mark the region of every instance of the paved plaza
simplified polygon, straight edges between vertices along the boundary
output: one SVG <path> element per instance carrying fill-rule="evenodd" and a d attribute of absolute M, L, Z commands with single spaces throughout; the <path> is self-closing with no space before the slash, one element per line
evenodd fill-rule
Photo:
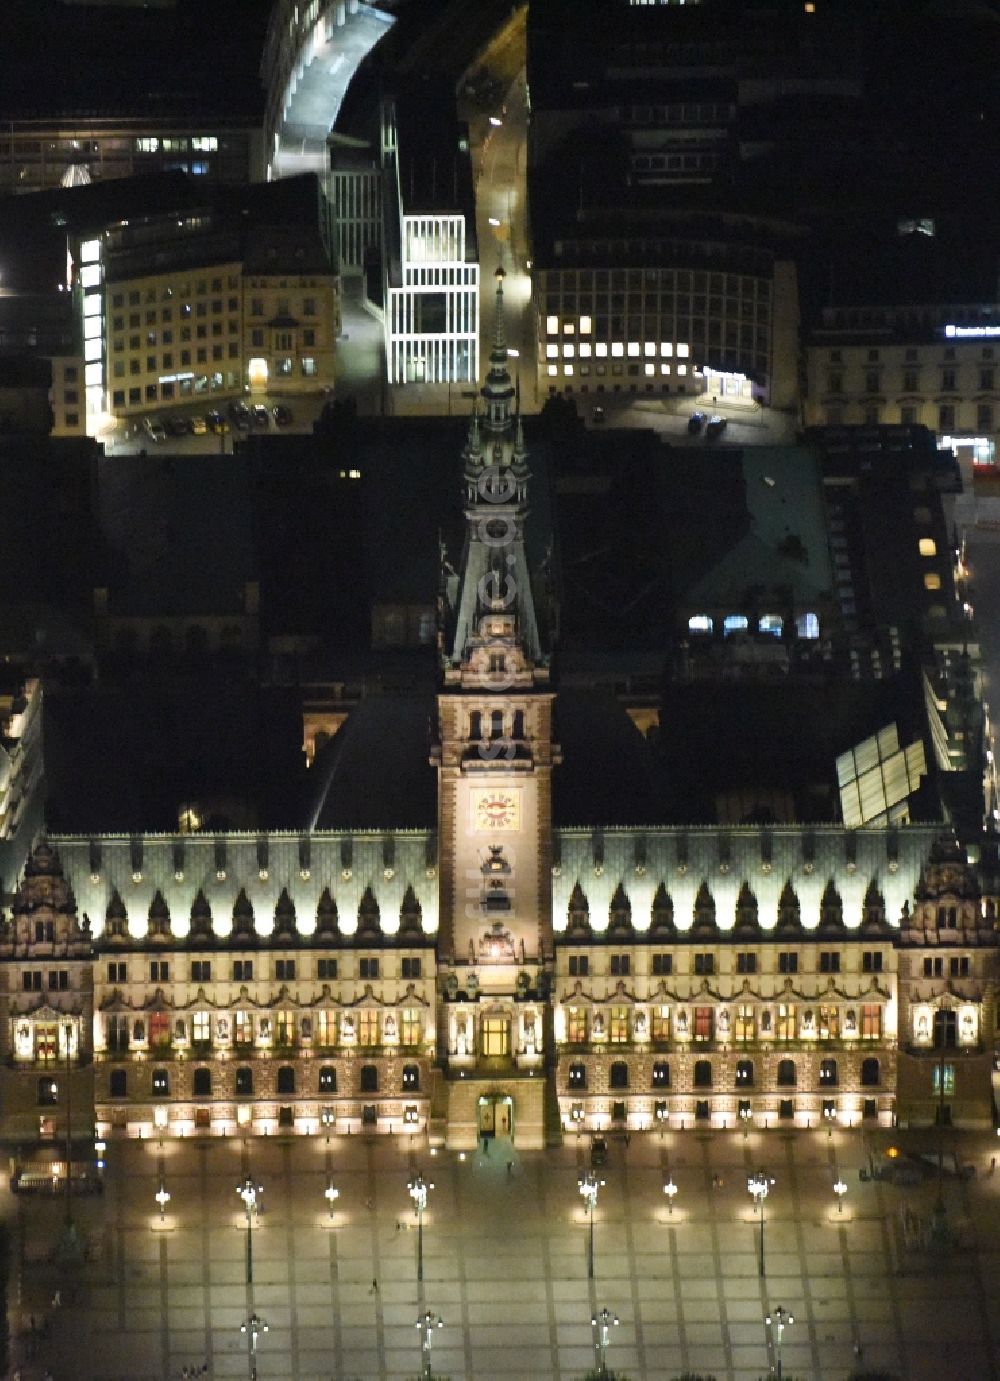
<path fill-rule="evenodd" d="M 65 1210 L 59 1199 L 1 1196 L 14 1235 L 11 1322 L 24 1381 L 36 1381 L 49 1366 L 56 1381 L 164 1381 L 206 1364 L 213 1379 L 248 1376 L 247 1342 L 239 1327 L 254 1309 L 267 1326 L 256 1357 L 260 1381 L 416 1376 L 421 1365 L 417 1314 L 429 1308 L 445 1322 L 434 1334 L 434 1374 L 453 1378 L 578 1377 L 594 1362 L 591 1315 L 606 1306 L 622 1320 L 612 1331 L 609 1364 L 635 1378 L 668 1378 L 689 1367 L 732 1381 L 756 1380 L 775 1362 L 763 1316 L 780 1304 L 794 1316 L 781 1350 L 784 1376 L 841 1381 L 855 1365 L 858 1344 L 866 1367 L 885 1367 L 909 1381 L 996 1377 L 1000 1314 L 1000 1175 L 991 1174 L 989 1139 L 957 1136 L 951 1148 L 978 1167 L 974 1179 L 942 1181 L 954 1245 L 935 1249 L 920 1245 L 937 1193 L 937 1176 L 910 1188 L 859 1179 L 859 1170 L 890 1136 L 821 1131 L 684 1133 L 611 1140 L 595 1215 L 595 1279 L 587 1280 L 587 1218 L 577 1179 L 589 1168 L 589 1140 L 544 1153 L 519 1153 L 503 1140 L 464 1156 L 392 1138 L 222 1140 L 111 1143 L 104 1196 L 73 1199 L 86 1260 L 71 1269 L 52 1260 Z M 417 1170 L 433 1183 L 425 1216 L 423 1292 L 416 1281 L 417 1229 L 406 1181 Z M 262 1187 L 262 1212 L 252 1234 L 253 1284 L 246 1285 L 247 1216 L 235 1188 L 248 1174 Z M 765 1206 L 765 1277 L 759 1274 L 759 1235 L 746 1179 L 761 1169 L 775 1180 Z M 162 1184 L 170 1195 L 162 1222 L 154 1195 Z M 662 1187 L 671 1177 L 678 1187 L 671 1214 Z M 332 1217 L 323 1191 L 332 1183 L 340 1191 Z M 840 1176 L 847 1187 L 841 1214 L 832 1187 Z"/>

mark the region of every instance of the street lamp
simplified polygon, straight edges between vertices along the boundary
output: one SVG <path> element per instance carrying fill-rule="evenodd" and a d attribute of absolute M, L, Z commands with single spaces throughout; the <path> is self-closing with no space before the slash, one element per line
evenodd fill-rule
<path fill-rule="evenodd" d="M 269 1331 L 268 1325 L 254 1311 L 246 1321 L 240 1325 L 240 1331 L 247 1336 L 248 1356 L 248 1373 L 249 1381 L 257 1381 L 256 1353 L 257 1353 L 258 1338 Z"/>
<path fill-rule="evenodd" d="M 81 1248 L 72 1211 L 72 1070 L 73 1066 L 72 1055 L 74 1024 L 68 1020 L 63 1027 L 65 1043 L 66 1067 L 66 1125 L 65 1148 L 66 1155 L 65 1200 L 65 1219 L 59 1254 L 65 1262 L 72 1262 L 80 1257 Z"/>
<path fill-rule="evenodd" d="M 248 1175 L 243 1184 L 236 1187 L 236 1192 L 243 1202 L 246 1212 L 247 1223 L 246 1276 L 247 1283 L 251 1285 L 253 1278 L 252 1239 L 253 1216 L 258 1210 L 258 1196 L 263 1193 L 263 1186 L 255 1184 Z"/>
<path fill-rule="evenodd" d="M 836 1118 L 836 1112 L 835 1108 L 831 1103 L 823 1107 L 823 1116 L 827 1123 L 828 1129 L 828 1140 L 832 1140 L 832 1134 L 834 1125 Z"/>
<path fill-rule="evenodd" d="M 663 1187 L 663 1191 L 668 1200 L 668 1212 L 671 1216 L 673 1212 L 673 1201 L 678 1191 L 678 1187 L 673 1181 L 671 1177 Z"/>
<path fill-rule="evenodd" d="M 742 1104 L 739 1109 L 739 1116 L 743 1124 L 743 1138 L 745 1142 L 748 1137 L 748 1129 L 752 1114 L 749 1104 Z"/>
<path fill-rule="evenodd" d="M 418 1173 L 409 1179 L 407 1186 L 418 1221 L 418 1236 L 417 1253 L 418 1257 L 417 1280 L 423 1282 L 423 1243 L 422 1236 L 423 1216 L 427 1203 L 428 1191 L 434 1188 L 434 1183 L 425 1181 L 422 1175 Z"/>
<path fill-rule="evenodd" d="M 328 1202 L 330 1218 L 333 1219 L 334 1213 L 334 1205 L 340 1196 L 340 1191 L 333 1185 L 331 1180 L 328 1184 L 324 1192 L 324 1196 Z"/>
<path fill-rule="evenodd" d="M 598 1365 L 598 1375 L 602 1378 L 607 1378 L 609 1374 L 607 1366 L 607 1351 L 610 1340 L 610 1328 L 620 1324 L 619 1318 L 604 1307 L 598 1314 L 592 1317 L 592 1326 L 597 1329 L 597 1335 L 595 1341 L 595 1349 Z"/>
<path fill-rule="evenodd" d="M 765 1315 L 765 1322 L 767 1326 L 773 1327 L 774 1333 L 776 1361 L 776 1373 L 777 1381 L 781 1381 L 782 1373 L 781 1348 L 784 1329 L 794 1324 L 794 1319 L 791 1313 L 786 1311 L 779 1305 L 774 1311 L 773 1315 Z"/>
<path fill-rule="evenodd" d="M 600 1188 L 604 1187 L 606 1182 L 597 1177 L 592 1170 L 578 1179 L 578 1189 L 584 1200 L 589 1218 L 588 1261 L 588 1278 L 594 1279 L 594 1213 Z"/>
<path fill-rule="evenodd" d="M 161 1180 L 160 1186 L 154 1197 L 159 1207 L 160 1219 L 161 1223 L 164 1221 L 166 1205 L 171 1201 L 171 1194 L 166 1190 L 164 1182 Z"/>
<path fill-rule="evenodd" d="M 838 1203 L 838 1213 L 842 1215 L 843 1205 L 843 1197 L 847 1191 L 847 1184 L 839 1177 L 833 1186 L 833 1192 L 837 1195 Z"/>
<path fill-rule="evenodd" d="M 756 1175 L 748 1178 L 747 1187 L 759 1212 L 760 1236 L 759 1274 L 762 1278 L 765 1274 L 764 1213 L 764 1203 L 770 1188 L 775 1183 L 774 1179 L 759 1171 Z"/>
<path fill-rule="evenodd" d="M 415 1327 L 421 1331 L 421 1377 L 426 1378 L 432 1378 L 431 1355 L 433 1332 L 435 1328 L 440 1329 L 445 1325 L 443 1319 L 428 1310 L 416 1322 Z"/>

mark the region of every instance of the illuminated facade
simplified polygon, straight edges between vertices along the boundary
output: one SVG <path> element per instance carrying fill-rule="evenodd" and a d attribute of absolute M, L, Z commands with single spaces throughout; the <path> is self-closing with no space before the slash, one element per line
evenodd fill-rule
<path fill-rule="evenodd" d="M 972 463 L 993 463 L 1000 426 L 1000 307 L 985 317 L 983 308 L 925 308 L 915 323 L 912 309 L 846 308 L 824 310 L 821 324 L 813 330 L 807 354 L 808 385 L 805 413 L 807 423 L 820 425 L 900 423 L 925 426 L 938 433 L 940 446 L 954 448 L 960 457 Z"/>
<path fill-rule="evenodd" d="M 56 837 L 35 844 L 0 934 L 0 1085 L 8 1137 L 26 1144 L 65 1133 L 67 1080 L 75 1128 L 105 1136 L 320 1135 L 330 1131 L 420 1135 L 458 1150 L 493 1135 L 539 1149 L 569 1134 L 670 1129 L 924 1123 L 940 1118 L 975 1127 L 992 1125 L 991 1069 L 996 1032 L 996 897 L 983 900 L 976 871 L 938 823 L 803 824 L 559 828 L 553 820 L 553 785 L 562 763 L 558 695 L 549 678 L 554 616 L 527 545 L 531 471 L 505 345 L 502 271 L 490 368 L 462 455 L 464 548 L 454 568 L 442 551 L 441 678 L 430 734 L 437 803 L 434 825 L 423 829 Z"/>

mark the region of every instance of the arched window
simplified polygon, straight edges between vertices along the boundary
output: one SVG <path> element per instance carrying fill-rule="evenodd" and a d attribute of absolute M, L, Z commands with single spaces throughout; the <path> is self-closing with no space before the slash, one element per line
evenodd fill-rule
<path fill-rule="evenodd" d="M 838 1071 L 836 1059 L 827 1059 L 821 1060 L 819 1077 L 821 1085 L 834 1086 L 838 1084 Z"/>
<path fill-rule="evenodd" d="M 665 1088 L 670 1086 L 669 1064 L 665 1061 L 658 1061 L 653 1064 L 652 1079 L 653 1088 Z"/>
<path fill-rule="evenodd" d="M 723 634 L 727 637 L 734 633 L 738 633 L 747 631 L 749 627 L 749 621 L 746 615 L 728 615 L 724 617 L 723 626 Z"/>
<path fill-rule="evenodd" d="M 758 629 L 759 633 L 781 638 L 783 630 L 783 617 L 779 614 L 763 614 L 758 621 Z"/>
<path fill-rule="evenodd" d="M 586 1066 L 581 1063 L 570 1064 L 568 1075 L 568 1084 L 571 1089 L 581 1090 L 585 1090 L 587 1086 L 587 1073 Z"/>
<path fill-rule="evenodd" d="M 405 1091 L 411 1092 L 419 1090 L 420 1078 L 419 1066 L 415 1064 L 408 1064 L 403 1067 L 402 1078 L 402 1086 Z"/>
<path fill-rule="evenodd" d="M 43 1106 L 55 1106 L 58 1102 L 58 1083 L 50 1077 L 43 1077 L 38 1080 L 38 1105 Z"/>
<path fill-rule="evenodd" d="M 366 1064 L 361 1066 L 360 1075 L 360 1088 L 362 1093 L 374 1093 L 378 1092 L 378 1067 L 372 1064 Z"/>
<path fill-rule="evenodd" d="M 796 620 L 796 631 L 799 638 L 804 639 L 814 640 L 819 638 L 819 621 L 816 613 L 808 612 L 799 616 Z"/>
<path fill-rule="evenodd" d="M 193 1075 L 193 1097 L 207 1097 L 212 1095 L 212 1077 L 211 1070 L 206 1067 L 195 1068 Z"/>
<path fill-rule="evenodd" d="M 237 1097 L 249 1097 L 253 1095 L 253 1072 L 251 1067 L 242 1066 L 236 1068 L 235 1079 L 235 1089 Z"/>
<path fill-rule="evenodd" d="M 862 1086 L 871 1087 L 880 1085 L 880 1060 L 874 1056 L 863 1059 L 861 1066 L 860 1081 Z"/>
<path fill-rule="evenodd" d="M 337 1080 L 335 1067 L 330 1066 L 322 1066 L 319 1071 L 319 1092 L 331 1092 L 335 1093 L 337 1090 Z"/>
<path fill-rule="evenodd" d="M 694 1071 L 694 1086 L 697 1088 L 711 1088 L 713 1082 L 711 1061 L 707 1060 L 699 1060 L 695 1062 Z"/>
<path fill-rule="evenodd" d="M 482 739 L 482 715 L 480 711 L 473 711 L 470 715 L 470 739 L 474 741 Z"/>
<path fill-rule="evenodd" d="M 753 1085 L 754 1081 L 754 1068 L 753 1061 L 749 1060 L 741 1060 L 737 1062 L 735 1079 L 737 1087 L 749 1087 Z"/>
<path fill-rule="evenodd" d="M 623 1061 L 615 1061 L 610 1068 L 610 1087 L 613 1089 L 627 1089 L 629 1084 L 628 1071 L 628 1065 Z"/>
<path fill-rule="evenodd" d="M 109 1081 L 109 1096 L 113 1098 L 123 1098 L 127 1096 L 127 1071 L 123 1069 L 115 1069 L 110 1072 Z"/>
<path fill-rule="evenodd" d="M 786 1058 L 779 1061 L 777 1072 L 777 1083 L 779 1087 L 795 1087 L 797 1081 L 795 1061 Z"/>
<path fill-rule="evenodd" d="M 152 1076 L 152 1095 L 156 1097 L 165 1097 L 169 1096 L 170 1090 L 170 1085 L 169 1074 L 167 1070 L 162 1068 L 153 1069 Z"/>
<path fill-rule="evenodd" d="M 712 635 L 714 628 L 714 622 L 711 617 L 703 614 L 698 614 L 690 617 L 688 621 L 688 632 L 697 634 Z"/>
<path fill-rule="evenodd" d="M 279 1067 L 277 1073 L 277 1092 L 280 1094 L 295 1094 L 295 1071 L 293 1066 L 284 1065 Z"/>
<path fill-rule="evenodd" d="M 525 735 L 525 729 L 524 712 L 520 710 L 514 711 L 512 734 L 513 739 L 520 741 L 524 739 Z"/>
<path fill-rule="evenodd" d="M 499 710 L 495 710 L 490 712 L 490 739 L 495 740 L 502 739 L 504 735 L 503 726 L 503 713 Z"/>

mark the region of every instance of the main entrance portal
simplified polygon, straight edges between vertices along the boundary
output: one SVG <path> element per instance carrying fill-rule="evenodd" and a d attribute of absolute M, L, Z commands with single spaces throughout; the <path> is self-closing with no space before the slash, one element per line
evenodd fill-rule
<path fill-rule="evenodd" d="M 501 1137 L 513 1139 L 513 1122 L 512 1099 L 510 1095 L 500 1093 L 480 1096 L 478 1104 L 478 1132 L 480 1137 L 492 1138 Z"/>

